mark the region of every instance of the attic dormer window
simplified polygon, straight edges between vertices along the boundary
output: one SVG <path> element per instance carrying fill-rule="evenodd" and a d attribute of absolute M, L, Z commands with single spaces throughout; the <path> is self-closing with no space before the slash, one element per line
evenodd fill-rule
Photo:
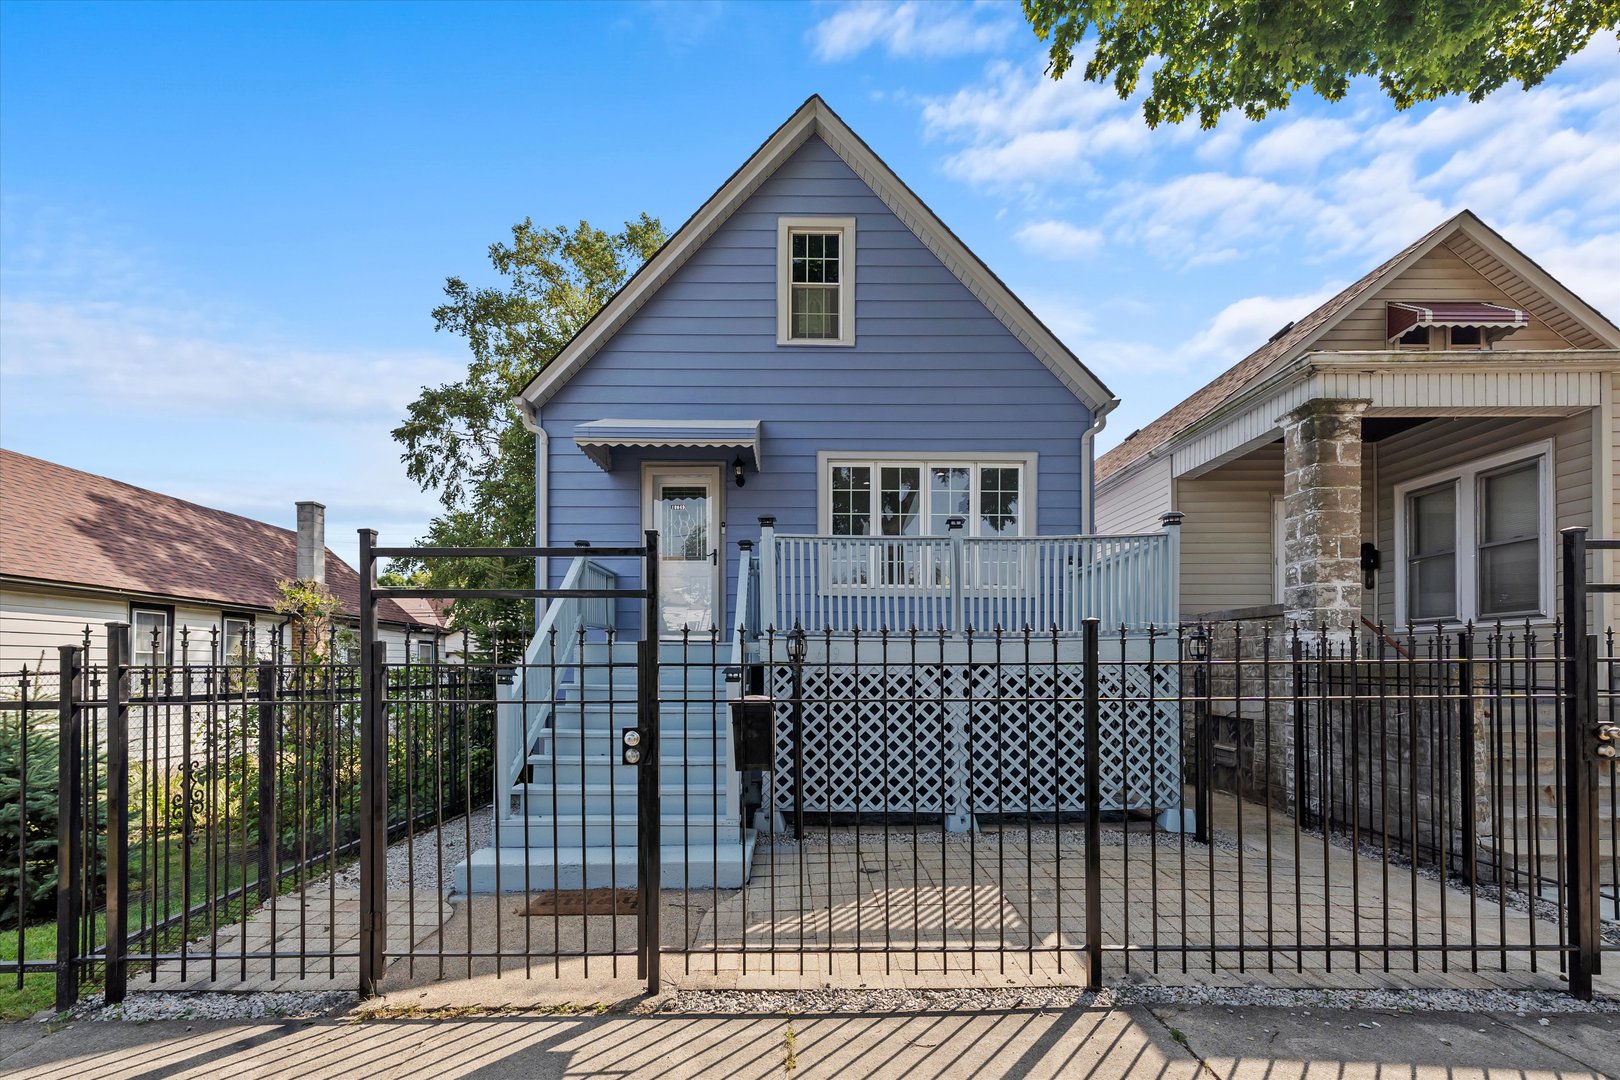
<path fill-rule="evenodd" d="M 1490 349 L 1498 340 L 1530 324 L 1527 312 L 1487 302 L 1455 302 L 1395 301 L 1387 304 L 1387 341 L 1404 350 L 1433 351 Z"/>
<path fill-rule="evenodd" d="M 786 217 L 779 219 L 778 242 L 778 345 L 852 345 L 854 341 L 853 275 L 854 267 L 854 218 Z"/>

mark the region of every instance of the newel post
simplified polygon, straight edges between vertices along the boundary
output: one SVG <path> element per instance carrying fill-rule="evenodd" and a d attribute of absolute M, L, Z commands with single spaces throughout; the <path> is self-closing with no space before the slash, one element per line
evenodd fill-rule
<path fill-rule="evenodd" d="M 963 578 L 965 569 L 963 537 L 966 517 L 954 516 L 945 519 L 951 544 L 950 590 L 950 609 L 951 631 L 958 633 L 964 632 L 965 627 Z"/>
<path fill-rule="evenodd" d="M 1181 528 L 1184 518 L 1184 513 L 1173 510 L 1165 513 L 1160 518 L 1162 530 L 1167 538 L 1167 556 L 1168 563 L 1164 577 L 1164 586 L 1166 590 L 1164 626 L 1171 627 L 1179 624 Z"/>
<path fill-rule="evenodd" d="M 760 526 L 760 624 L 766 630 L 777 629 L 777 554 L 775 536 L 775 516 L 762 516 L 758 519 Z"/>

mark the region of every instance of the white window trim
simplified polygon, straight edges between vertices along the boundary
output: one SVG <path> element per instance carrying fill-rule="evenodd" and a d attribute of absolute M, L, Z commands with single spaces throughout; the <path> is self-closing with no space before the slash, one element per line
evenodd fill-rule
<path fill-rule="evenodd" d="M 1457 484 L 1456 619 L 1441 620 L 1443 625 L 1456 626 L 1483 618 L 1478 614 L 1478 505 L 1478 475 L 1532 459 L 1537 459 L 1540 500 L 1538 531 L 1541 542 L 1539 594 L 1539 611 L 1500 617 L 1513 620 L 1548 618 L 1555 603 L 1554 550 L 1555 496 L 1554 443 L 1548 438 L 1398 484 L 1393 488 L 1394 534 L 1395 608 L 1397 626 L 1407 624 L 1407 535 L 1408 531 L 1407 494 L 1452 481 Z M 1428 619 L 1422 625 L 1433 625 Z"/>
<path fill-rule="evenodd" d="M 855 289 L 856 219 L 851 216 L 785 216 L 778 219 L 777 242 L 777 344 L 784 346 L 853 346 L 855 342 Z M 791 337 L 790 302 L 790 237 L 793 231 L 841 232 L 839 263 L 839 324 L 840 336 L 836 339 L 797 339 Z"/>
<path fill-rule="evenodd" d="M 130 611 L 130 650 L 129 661 L 133 668 L 148 666 L 148 662 L 137 662 L 136 658 L 142 651 L 142 638 L 150 642 L 150 634 L 139 629 L 138 614 L 153 614 L 161 616 L 163 620 L 163 654 L 150 662 L 162 667 L 171 664 L 173 656 L 176 618 L 175 613 L 166 607 L 159 607 L 143 605 L 132 605 Z"/>
<path fill-rule="evenodd" d="M 818 452 L 818 534 L 831 537 L 831 470 L 840 465 L 872 468 L 874 485 L 878 484 L 878 470 L 885 467 L 916 467 L 924 472 L 934 464 L 966 465 L 973 470 L 969 511 L 963 531 L 963 538 L 977 538 L 978 519 L 976 500 L 979 489 L 978 467 L 1019 467 L 1019 536 L 990 538 L 1021 541 L 1033 538 L 1036 518 L 1036 470 L 1038 454 L 1028 453 L 950 451 L 898 456 L 890 453 Z M 868 583 L 832 583 L 828 551 L 822 550 L 820 572 L 823 592 L 829 595 L 905 595 L 935 592 L 942 586 L 925 581 L 914 584 L 875 581 Z M 969 568 L 964 587 L 966 595 L 986 595 L 1022 587 L 1034 569 L 1035 545 L 1027 544 L 1020 549 L 1015 580 L 978 584 L 976 571 Z M 925 547 L 949 538 L 949 534 L 922 533 L 908 537 L 873 534 L 835 538 L 839 540 L 872 541 L 874 559 L 882 541 L 905 541 Z M 928 503 L 932 487 L 924 482 L 919 518 L 926 524 L 931 515 Z M 873 513 L 878 512 L 874 493 Z"/>
<path fill-rule="evenodd" d="M 1285 603 L 1286 570 L 1286 561 L 1284 557 L 1286 538 L 1286 522 L 1285 503 L 1283 497 L 1274 495 L 1271 499 L 1271 541 L 1272 551 L 1273 601 L 1276 605 Z"/>
<path fill-rule="evenodd" d="M 1021 468 L 1019 500 L 1019 539 L 1033 536 L 1036 519 L 1036 468 L 1038 457 L 1036 453 L 976 452 L 934 452 L 906 455 L 822 451 L 818 453 L 817 497 L 818 505 L 817 533 L 824 536 L 831 535 L 831 495 L 830 472 L 834 466 L 901 467 L 911 466 L 923 469 L 935 464 L 953 464 L 996 467 L 1017 466 Z M 971 508 L 963 536 L 977 536 L 977 510 Z M 925 525 L 929 516 L 926 502 L 930 488 L 925 484 L 923 488 L 924 505 L 918 512 Z M 975 472 L 971 489 L 976 495 L 978 489 L 978 478 Z M 918 538 L 925 538 L 934 534 L 922 533 Z"/>

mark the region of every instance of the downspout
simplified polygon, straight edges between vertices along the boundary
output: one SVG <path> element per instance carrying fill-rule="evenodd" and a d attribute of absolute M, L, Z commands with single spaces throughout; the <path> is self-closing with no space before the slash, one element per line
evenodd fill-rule
<path fill-rule="evenodd" d="M 1095 413 L 1091 424 L 1081 437 L 1081 452 L 1082 464 L 1080 506 L 1082 518 L 1080 532 L 1085 535 L 1095 533 L 1095 436 L 1105 428 L 1108 414 L 1121 402 L 1116 398 L 1111 400 Z"/>
<path fill-rule="evenodd" d="M 512 400 L 524 428 L 536 437 L 536 506 L 535 543 L 537 547 L 546 547 L 549 533 L 549 437 L 538 421 L 537 410 L 521 397 Z M 549 558 L 541 557 L 536 560 L 536 588 L 549 587 Z M 535 603 L 535 623 L 537 627 L 544 615 L 545 601 L 537 599 Z"/>

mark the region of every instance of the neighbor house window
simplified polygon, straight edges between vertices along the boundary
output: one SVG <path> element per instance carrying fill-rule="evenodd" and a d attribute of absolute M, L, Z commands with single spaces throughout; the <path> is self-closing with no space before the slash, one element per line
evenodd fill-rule
<path fill-rule="evenodd" d="M 1402 565 L 1397 608 L 1400 619 L 1416 622 L 1486 619 L 1548 615 L 1551 604 L 1551 567 L 1550 446 L 1495 456 L 1397 489 L 1397 537 Z"/>
<path fill-rule="evenodd" d="M 855 222 L 853 218 L 808 218 L 786 217 L 779 219 L 778 250 L 778 344 L 851 345 L 854 341 L 853 283 Z"/>
<path fill-rule="evenodd" d="M 415 654 L 414 658 L 418 663 L 431 664 L 435 659 L 435 642 L 431 639 L 418 639 L 414 642 Z"/>
<path fill-rule="evenodd" d="M 1457 617 L 1457 484 L 1451 482 L 1407 495 L 1408 550 L 1407 567 L 1407 593 L 1411 618 L 1418 620 L 1449 619 Z"/>
<path fill-rule="evenodd" d="M 219 643 L 221 662 L 229 664 L 239 664 L 251 657 L 253 651 L 252 631 L 254 624 L 251 616 L 226 614 L 221 620 L 221 637 Z"/>
<path fill-rule="evenodd" d="M 170 614 L 166 609 L 146 608 L 133 608 L 131 621 L 132 633 L 132 661 L 137 666 L 167 663 L 170 649 Z"/>

